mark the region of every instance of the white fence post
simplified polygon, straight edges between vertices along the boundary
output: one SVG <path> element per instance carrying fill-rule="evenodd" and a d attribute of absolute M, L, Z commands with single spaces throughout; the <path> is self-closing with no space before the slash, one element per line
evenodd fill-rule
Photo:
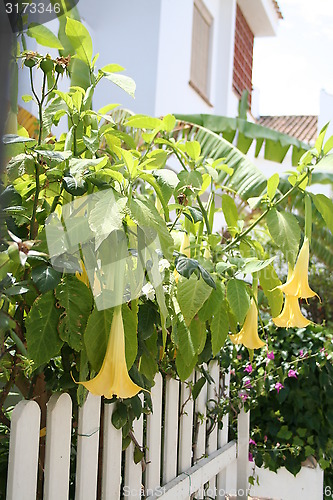
<path fill-rule="evenodd" d="M 46 438 L 45 464 L 44 481 L 44 500 L 68 500 L 69 486 L 70 459 L 72 418 L 72 402 L 70 396 L 65 393 L 63 394 L 56 394 L 52 395 L 47 405 Z"/>
<path fill-rule="evenodd" d="M 219 393 L 219 381 L 220 369 L 218 361 L 212 361 L 209 366 L 209 372 L 214 381 L 210 384 L 208 384 L 207 391 L 207 402 L 208 408 L 214 407 L 214 403 L 210 400 L 217 400 Z M 217 422 L 215 426 L 208 436 L 207 443 L 207 451 L 208 457 L 217 450 L 218 440 L 218 427 Z M 210 480 L 209 484 L 209 488 L 211 491 L 215 491 L 216 483 L 216 479 L 215 477 Z"/>
<path fill-rule="evenodd" d="M 179 398 L 179 382 L 176 380 L 168 377 L 166 381 L 165 402 L 164 439 L 163 475 L 163 484 L 166 484 L 177 476 L 177 454 L 178 432 L 178 424 L 179 418 L 178 414 Z"/>
<path fill-rule="evenodd" d="M 184 472 L 192 466 L 192 448 L 193 426 L 193 416 L 194 404 L 189 384 L 193 383 L 194 379 L 194 374 L 193 372 L 186 382 L 181 382 L 181 390 L 180 409 L 181 413 L 179 421 L 179 456 L 178 473 Z"/>
<path fill-rule="evenodd" d="M 104 404 L 103 449 L 103 458 L 102 481 L 102 500 L 119 499 L 120 497 L 121 473 L 122 447 L 122 431 L 115 428 L 112 423 L 112 414 L 115 408 L 115 403 Z"/>
<path fill-rule="evenodd" d="M 197 439 L 195 444 L 194 453 L 194 463 L 197 463 L 200 459 L 204 457 L 206 450 L 206 414 L 207 392 L 207 383 L 205 383 L 200 392 L 195 402 L 195 415 L 200 414 L 200 417 L 197 419 L 196 424 L 198 426 L 196 434 Z M 202 486 L 197 494 L 197 499 L 204 499 L 204 491 Z M 200 379 L 201 373 L 198 371 L 196 371 L 196 382 Z"/>
<path fill-rule="evenodd" d="M 153 412 L 147 416 L 147 429 L 146 452 L 146 461 L 147 465 L 146 470 L 146 477 L 145 486 L 147 490 L 154 490 L 160 486 L 161 460 L 161 436 L 162 414 L 162 398 L 163 380 L 161 374 L 157 373 L 155 377 L 155 384 L 151 391 L 151 395 L 153 410 Z"/>
<path fill-rule="evenodd" d="M 96 500 L 99 445 L 100 414 L 101 404 L 101 398 L 88 393 L 87 399 L 79 411 L 78 437 L 77 452 L 76 483 L 75 500 Z"/>
<path fill-rule="evenodd" d="M 227 483 L 227 467 L 217 475 L 217 479 L 216 483 L 217 487 L 217 500 L 224 500 L 225 498 Z M 222 448 L 222 447 L 228 443 L 228 436 L 229 418 L 228 414 L 222 418 L 223 425 L 222 429 L 218 431 L 218 449 Z M 223 397 L 228 398 L 230 390 L 230 369 L 227 373 L 221 374 L 220 386 L 222 382 L 224 388 L 224 392 Z"/>
<path fill-rule="evenodd" d="M 249 442 L 250 420 L 250 412 L 245 412 L 243 408 L 242 408 L 239 414 L 238 419 L 238 435 L 237 458 L 237 500 L 244 500 L 244 498 L 248 498 L 248 491 L 249 461 L 248 457 L 249 451 Z"/>
<path fill-rule="evenodd" d="M 35 500 L 36 498 L 40 429 L 40 409 L 38 405 L 35 401 L 22 401 L 17 404 L 12 413 L 11 422 L 9 456 L 7 487 L 7 500 Z"/>
<path fill-rule="evenodd" d="M 142 496 L 142 466 L 141 462 L 135 464 L 134 459 L 134 445 L 132 441 L 126 450 L 125 455 L 125 466 L 124 489 L 124 498 L 125 497 L 135 500 L 141 500 Z M 134 420 L 133 425 L 133 430 L 134 436 L 138 443 L 142 446 L 143 436 L 143 413 L 138 420 Z M 139 397 L 143 403 L 143 396 L 142 393 Z"/>

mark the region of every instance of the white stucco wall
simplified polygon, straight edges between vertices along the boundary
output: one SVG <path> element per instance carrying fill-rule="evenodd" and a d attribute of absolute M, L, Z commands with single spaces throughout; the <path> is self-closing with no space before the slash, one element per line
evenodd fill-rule
<path fill-rule="evenodd" d="M 232 87 L 232 72 L 236 0 L 205 0 L 205 4 L 213 17 L 213 22 L 211 46 L 210 85 L 209 99 L 211 106 L 189 85 L 191 60 L 192 42 L 193 0 L 162 0 L 160 27 L 157 80 L 157 89 L 155 105 L 155 113 L 159 115 L 170 113 L 206 113 L 227 114 L 228 101 L 231 97 Z"/>

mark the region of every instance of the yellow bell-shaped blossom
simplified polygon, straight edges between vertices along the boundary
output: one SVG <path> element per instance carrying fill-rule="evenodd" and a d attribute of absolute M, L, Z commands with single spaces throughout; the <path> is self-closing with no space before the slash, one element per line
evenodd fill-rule
<path fill-rule="evenodd" d="M 118 306 L 114 311 L 109 339 L 105 356 L 102 366 L 98 374 L 91 380 L 84 382 L 78 382 L 94 395 L 103 396 L 110 400 L 114 395 L 119 398 L 129 398 L 133 397 L 143 389 L 134 383 L 129 376 L 126 363 L 125 352 L 125 340 L 123 322 L 122 317 L 121 306 Z"/>
<path fill-rule="evenodd" d="M 312 322 L 305 317 L 304 317 L 300 309 L 298 296 L 286 295 L 285 299 L 284 306 L 280 315 L 273 319 L 274 324 L 279 327 L 290 328 L 304 328 Z"/>
<path fill-rule="evenodd" d="M 318 295 L 309 287 L 308 280 L 309 249 L 309 241 L 306 237 L 299 253 L 295 267 L 290 276 L 288 273 L 288 278 L 286 283 L 277 287 L 280 290 L 287 295 L 296 297 L 301 298 L 310 298 Z"/>
<path fill-rule="evenodd" d="M 75 274 L 77 278 L 78 279 L 82 282 L 89 288 L 90 286 L 90 284 L 87 272 L 83 262 L 81 261 L 82 272 L 76 272 Z"/>
<path fill-rule="evenodd" d="M 266 344 L 259 338 L 258 331 L 258 313 L 256 303 L 252 298 L 249 310 L 246 317 L 244 324 L 240 332 L 234 335 L 230 335 L 230 339 L 235 345 L 242 344 L 249 349 L 258 349 L 264 346 Z"/>
<path fill-rule="evenodd" d="M 190 241 L 189 236 L 187 232 L 183 232 L 182 240 L 180 248 L 180 253 L 185 255 L 186 257 L 190 258 Z M 178 272 L 175 268 L 174 273 L 175 280 L 178 284 L 179 274 Z"/>

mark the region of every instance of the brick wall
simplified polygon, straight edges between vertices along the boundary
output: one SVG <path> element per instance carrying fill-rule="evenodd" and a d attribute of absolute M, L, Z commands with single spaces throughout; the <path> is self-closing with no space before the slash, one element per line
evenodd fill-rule
<path fill-rule="evenodd" d="M 253 54 L 254 36 L 239 6 L 237 4 L 235 39 L 234 56 L 233 79 L 233 88 L 240 97 L 245 89 L 249 91 L 249 105 L 251 105 L 252 79 Z"/>

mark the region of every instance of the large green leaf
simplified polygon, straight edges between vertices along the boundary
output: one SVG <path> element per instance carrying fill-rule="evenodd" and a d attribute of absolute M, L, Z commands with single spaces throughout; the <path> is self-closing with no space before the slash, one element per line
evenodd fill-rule
<path fill-rule="evenodd" d="M 104 76 L 127 93 L 132 97 L 134 98 L 135 97 L 135 93 L 136 85 L 133 79 L 128 76 L 120 74 L 110 73 L 108 73 Z"/>
<path fill-rule="evenodd" d="M 222 300 L 219 307 L 214 314 L 213 318 L 211 322 L 211 339 L 213 357 L 214 355 L 215 357 L 223 346 L 227 337 L 229 329 L 229 320 L 228 313 L 225 300 Z"/>
<path fill-rule="evenodd" d="M 264 175 L 247 157 L 228 141 L 219 135 L 206 128 L 190 123 L 186 123 L 178 127 L 177 138 L 180 139 L 185 129 L 190 129 L 187 133 L 187 140 L 194 140 L 199 142 L 201 146 L 201 155 L 205 158 L 211 158 L 215 160 L 222 158 L 224 163 L 228 165 L 234 172 L 231 176 L 224 171 L 220 171 L 218 181 L 220 184 L 224 184 L 236 191 L 240 197 L 246 200 L 251 197 L 259 196 L 264 193 L 267 185 L 267 179 Z"/>
<path fill-rule="evenodd" d="M 114 231 L 122 228 L 122 219 L 124 215 L 124 210 L 127 202 L 127 198 L 121 197 L 112 191 L 110 191 L 110 197 L 107 191 L 103 191 L 103 195 L 97 202 L 95 206 L 91 211 L 89 215 L 89 223 L 90 229 L 95 233 L 96 245 L 97 249 L 103 241 Z"/>
<path fill-rule="evenodd" d="M 188 279 L 181 277 L 180 276 L 177 288 L 177 298 L 180 308 L 185 320 L 186 325 L 190 325 L 191 321 L 201 308 L 212 292 L 212 288 L 206 284 L 203 279 L 198 279 L 194 274 Z"/>
<path fill-rule="evenodd" d="M 62 44 L 59 39 L 55 36 L 53 32 L 43 25 L 35 23 L 31 23 L 28 28 L 27 33 L 28 35 L 36 40 L 38 44 L 51 48 L 60 49 L 64 48 Z"/>
<path fill-rule="evenodd" d="M 174 243 L 163 218 L 160 216 L 155 207 L 150 201 L 142 197 L 135 198 L 137 199 L 132 199 L 128 207 L 128 211 L 130 216 L 144 232 L 148 240 L 154 239 L 154 232 L 158 235 L 162 251 L 166 259 L 171 260 L 173 252 Z"/>
<path fill-rule="evenodd" d="M 100 310 L 94 309 L 89 318 L 84 336 L 84 342 L 86 349 L 88 358 L 91 365 L 95 371 L 99 370 L 102 364 L 105 354 L 110 333 L 113 314 L 113 309 Z M 122 310 L 125 338 L 125 351 L 127 368 L 130 369 L 136 357 L 137 349 L 137 301 L 131 301 L 132 308 L 131 310 L 127 304 L 123 304 Z"/>
<path fill-rule="evenodd" d="M 186 365 L 190 365 L 195 357 L 200 343 L 200 331 L 196 328 L 191 329 L 186 325 L 184 321 L 177 322 L 176 334 L 175 338 L 178 349 Z"/>
<path fill-rule="evenodd" d="M 175 115 L 177 119 L 196 124 L 208 129 L 217 134 L 222 134 L 224 139 L 232 142 L 238 130 L 237 139 L 237 148 L 246 154 L 254 141 L 256 141 L 256 146 L 255 155 L 257 158 L 263 146 L 265 150 L 264 155 L 266 159 L 277 162 L 282 162 L 290 148 L 292 148 L 292 163 L 295 167 L 303 153 L 311 147 L 308 144 L 288 135 L 258 124 L 250 122 L 243 118 L 233 118 L 206 114 L 190 115 L 180 115 Z"/>
<path fill-rule="evenodd" d="M 61 273 L 57 271 L 50 266 L 46 264 L 40 265 L 40 266 L 33 268 L 31 273 L 32 279 L 35 285 L 36 285 L 40 292 L 44 293 L 50 290 L 52 290 L 57 286 L 60 281 L 61 277 Z"/>
<path fill-rule="evenodd" d="M 67 36 L 76 52 L 76 57 L 80 59 L 90 67 L 93 53 L 93 49 L 92 40 L 88 31 L 82 23 L 68 17 L 65 30 Z"/>
<path fill-rule="evenodd" d="M 294 264 L 298 253 L 301 233 L 299 225 L 296 218 L 293 214 L 286 212 L 280 212 L 275 209 L 271 209 L 266 217 L 266 220 L 269 231 L 275 243 L 281 250 L 290 264 Z"/>
<path fill-rule="evenodd" d="M 271 313 L 273 317 L 277 317 L 280 313 L 282 308 L 283 300 L 283 294 L 280 289 L 275 288 L 281 284 L 281 282 L 277 275 L 276 271 L 274 269 L 273 265 L 270 265 L 265 268 L 259 271 L 259 278 L 260 284 L 268 300 L 269 305 L 271 309 Z"/>
<path fill-rule="evenodd" d="M 60 305 L 64 310 L 61 315 L 58 328 L 61 339 L 69 345 L 73 350 L 80 351 L 82 347 L 82 340 L 87 321 L 93 305 L 93 298 L 90 289 L 82 282 L 73 276 L 66 275 L 56 289 L 55 294 Z"/>
<path fill-rule="evenodd" d="M 223 194 L 222 197 L 222 208 L 224 216 L 228 226 L 228 228 L 233 228 L 237 227 L 238 215 L 238 213 L 236 205 L 233 199 L 230 195 Z"/>
<path fill-rule="evenodd" d="M 206 321 L 210 319 L 215 313 L 224 299 L 225 293 L 225 289 L 221 282 L 217 281 L 216 285 L 216 289 L 213 289 L 209 297 L 198 312 L 198 315 L 201 321 Z"/>
<path fill-rule="evenodd" d="M 39 366 L 50 361 L 50 359 L 58 355 L 63 343 L 59 336 L 57 328 L 60 314 L 60 310 L 56 308 L 54 293 L 50 291 L 45 294 L 37 298 L 33 304 L 26 318 L 26 336 L 27 340 L 28 354 L 33 360 L 36 366 Z"/>
<path fill-rule="evenodd" d="M 327 197 L 323 194 L 315 194 L 317 195 L 311 194 L 312 198 L 317 209 L 319 211 L 323 218 L 328 228 L 333 235 L 333 204 L 332 200 Z"/>
<path fill-rule="evenodd" d="M 247 285 L 242 281 L 234 278 L 229 280 L 227 287 L 227 299 L 229 303 L 230 307 L 236 318 L 238 322 L 242 324 L 249 309 L 250 305 L 250 299 L 249 295 L 247 291 Z"/>

